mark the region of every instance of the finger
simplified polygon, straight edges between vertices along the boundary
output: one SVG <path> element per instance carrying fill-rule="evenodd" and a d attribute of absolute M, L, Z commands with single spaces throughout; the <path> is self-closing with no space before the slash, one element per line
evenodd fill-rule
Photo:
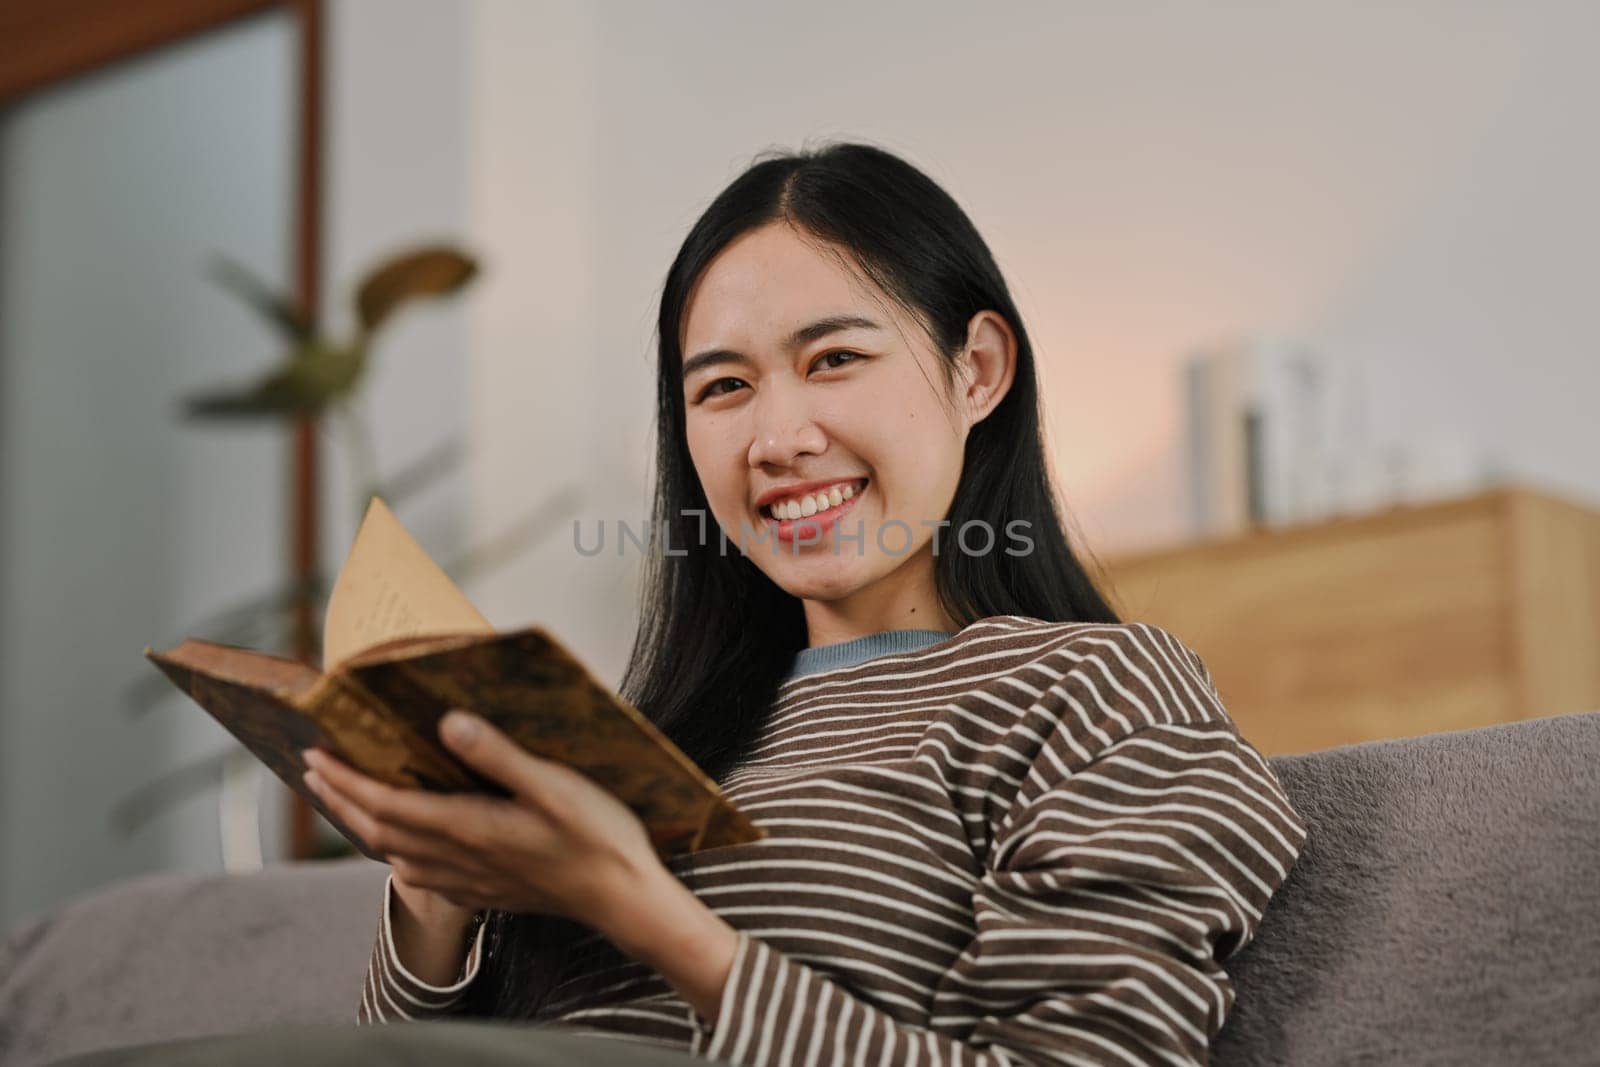
<path fill-rule="evenodd" d="M 343 762 L 314 748 L 303 753 L 308 765 L 343 795 L 376 818 L 421 833 L 452 838 L 452 829 L 472 817 L 465 804 L 467 798 L 415 789 L 390 786 L 352 768 Z"/>
<path fill-rule="evenodd" d="M 488 721 L 463 709 L 453 709 L 440 721 L 440 735 L 447 747 L 476 769 L 508 788 L 515 795 L 547 809 L 560 801 L 557 792 L 551 789 L 547 768 L 556 765 L 532 755 Z"/>
<path fill-rule="evenodd" d="M 359 803 L 334 786 L 316 770 L 306 773 L 306 783 L 334 816 L 356 833 L 375 853 L 401 855 L 420 862 L 449 862 L 454 854 L 449 843 L 436 835 L 417 831 L 376 817 Z"/>
<path fill-rule="evenodd" d="M 485 907 L 478 885 L 480 878 L 445 864 L 437 864 L 397 855 L 387 858 L 395 875 L 409 886 L 438 893 L 457 906 Z"/>

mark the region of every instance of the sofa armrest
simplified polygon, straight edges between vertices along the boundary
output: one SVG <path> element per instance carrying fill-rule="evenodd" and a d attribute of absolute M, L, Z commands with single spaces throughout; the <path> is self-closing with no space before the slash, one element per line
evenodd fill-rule
<path fill-rule="evenodd" d="M 376 931 L 387 865 L 358 857 L 337 861 L 278 865 L 247 875 L 158 875 L 129 880 L 84 896 L 12 932 L 0 946 L 0 1062 L 39 1062 L 84 1051 L 133 1043 L 228 1033 L 275 1022 L 353 1022 Z"/>

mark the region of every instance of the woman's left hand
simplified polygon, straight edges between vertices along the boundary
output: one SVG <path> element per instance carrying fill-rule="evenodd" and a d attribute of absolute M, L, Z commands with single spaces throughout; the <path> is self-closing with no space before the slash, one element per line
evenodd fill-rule
<path fill-rule="evenodd" d="M 648 879 L 666 871 L 640 818 L 626 805 L 583 774 L 560 763 L 531 755 L 483 718 L 456 710 L 441 720 L 440 735 L 449 750 L 480 773 L 504 785 L 514 796 L 508 799 L 474 794 L 445 794 L 386 785 L 317 749 L 305 750 L 312 771 L 305 780 L 330 810 L 381 855 L 404 882 L 436 892 L 458 906 L 564 916 L 605 932 L 635 905 Z M 471 726 L 470 736 L 457 735 L 454 726 Z"/>

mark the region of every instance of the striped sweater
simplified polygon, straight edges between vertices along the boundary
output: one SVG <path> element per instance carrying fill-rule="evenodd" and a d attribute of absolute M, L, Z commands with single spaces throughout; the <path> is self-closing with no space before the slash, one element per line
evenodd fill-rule
<path fill-rule="evenodd" d="M 735 1064 L 1202 1064 L 1233 1002 L 1233 988 L 1220 963 L 1249 942 L 1306 841 L 1306 827 L 1262 755 L 1238 734 L 1198 656 L 1169 632 L 1146 624 L 1058 623 L 995 615 L 923 648 L 793 677 L 783 683 L 755 750 L 718 784 L 768 835 L 760 841 L 671 858 L 667 867 L 739 933 L 737 949 L 714 1024 L 701 1017 L 655 972 L 593 933 L 535 1024 L 628 1037 Z M 449 1016 L 478 972 L 482 929 L 454 985 L 432 987 L 410 975 L 393 950 L 387 890 L 357 1018 L 362 1023 Z"/>

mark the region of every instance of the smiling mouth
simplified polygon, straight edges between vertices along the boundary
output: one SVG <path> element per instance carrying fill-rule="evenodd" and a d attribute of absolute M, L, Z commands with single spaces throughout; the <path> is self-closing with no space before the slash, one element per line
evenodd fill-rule
<path fill-rule="evenodd" d="M 841 483 L 825 494 L 820 493 L 810 494 L 810 504 L 813 509 L 809 514 L 804 511 L 806 497 L 771 504 L 760 508 L 760 514 L 769 521 L 780 522 L 825 519 L 834 511 L 841 509 L 861 494 L 869 483 L 870 479 L 862 478 L 851 482 Z M 789 509 L 789 505 L 799 502 L 802 510 L 796 515 Z M 839 501 L 834 503 L 833 492 L 839 492 Z M 846 497 L 842 491 L 847 486 L 851 494 Z M 785 509 L 781 512 L 774 511 L 781 506 Z"/>

